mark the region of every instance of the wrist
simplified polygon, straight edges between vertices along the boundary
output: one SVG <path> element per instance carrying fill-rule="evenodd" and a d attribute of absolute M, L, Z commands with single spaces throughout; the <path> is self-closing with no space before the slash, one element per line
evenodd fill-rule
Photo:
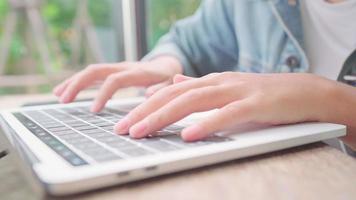
<path fill-rule="evenodd" d="M 333 107 L 330 108 L 330 110 L 334 110 L 334 114 L 330 114 L 328 122 L 342 124 L 347 126 L 347 135 L 341 138 L 341 139 L 347 146 L 356 151 L 356 94 L 356 88 L 342 83 L 335 84 L 335 89 L 333 93 L 334 94 L 333 99 Z"/>
<path fill-rule="evenodd" d="M 321 115 L 319 117 L 319 121 L 343 124 L 348 126 L 353 125 L 354 127 L 356 116 L 356 90 L 352 87 L 345 84 L 334 81 L 326 80 L 325 78 L 323 85 L 321 86 L 323 94 L 321 99 L 320 97 L 320 102 L 323 106 L 322 107 Z"/>
<path fill-rule="evenodd" d="M 167 71 L 172 75 L 178 74 L 182 74 L 183 72 L 183 67 L 179 60 L 176 57 L 168 55 L 161 55 L 163 56 L 159 56 L 149 61 L 148 61 L 153 67 L 157 67 L 161 69 L 159 70 Z"/>

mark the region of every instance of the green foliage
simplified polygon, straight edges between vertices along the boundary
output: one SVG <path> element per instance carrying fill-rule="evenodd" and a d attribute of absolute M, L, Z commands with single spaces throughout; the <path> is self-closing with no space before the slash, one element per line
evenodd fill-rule
<path fill-rule="evenodd" d="M 70 43 L 70 38 L 73 32 L 73 26 L 77 11 L 79 1 L 67 0 L 46 0 L 42 6 L 41 10 L 41 14 L 51 37 L 58 41 L 60 50 L 64 55 L 64 60 L 68 60 L 71 54 Z M 28 34 L 25 29 L 27 24 L 23 15 L 20 19 L 20 24 L 17 25 L 17 30 L 13 37 L 11 42 L 9 58 L 7 65 L 10 66 L 16 66 L 21 59 L 27 56 L 39 57 L 37 55 L 33 55 L 32 49 L 28 49 L 28 44 L 25 44 L 25 34 Z M 95 26 L 106 27 L 110 25 L 110 8 L 110 4 L 109 0 L 89 0 L 88 4 L 89 14 Z M 7 14 L 9 10 L 8 0 L 0 0 L 0 37 L 2 35 Z M 6 72 L 10 74 L 16 73 L 15 67 L 7 68 Z M 54 65 L 56 65 L 57 60 L 53 58 Z M 42 67 L 38 66 L 39 71 L 41 71 Z M 57 55 L 50 55 L 54 58 Z"/>
<path fill-rule="evenodd" d="M 3 19 L 7 13 L 8 8 L 8 4 L 6 0 L 0 0 L 0 19 Z"/>
<path fill-rule="evenodd" d="M 71 55 L 70 40 L 74 30 L 74 20 L 76 16 L 79 0 L 42 0 L 41 14 L 44 18 L 47 30 L 49 30 L 50 37 L 59 43 L 59 50 L 63 55 L 63 60 L 68 61 Z M 179 19 L 192 14 L 198 6 L 201 0 L 146 0 L 148 12 L 147 20 L 148 24 L 148 45 L 151 49 L 159 38 L 168 31 L 171 24 Z M 25 15 L 19 17 L 16 33 L 13 34 L 12 41 L 10 41 L 9 56 L 6 72 L 8 74 L 17 74 L 26 72 L 24 65 L 37 65 L 37 73 L 43 73 L 43 67 L 39 61 L 39 56 L 32 43 L 32 48 L 28 43 L 33 41 L 31 34 L 28 30 L 28 24 L 25 20 Z M 112 22 L 111 15 L 113 11 L 112 6 L 112 2 L 117 0 L 88 0 L 88 6 L 91 19 L 95 26 L 100 27 L 110 27 Z M 10 7 L 7 0 L 0 0 L 0 40 L 4 31 L 4 27 Z M 11 93 L 21 93 L 27 90 L 16 88 L 0 88 L 0 95 Z M 59 63 L 56 57 L 59 56 L 52 53 L 51 57 L 54 66 L 59 69 L 67 63 Z M 43 86 L 38 90 L 42 91 L 46 91 L 50 88 L 47 86 Z M 32 40 L 28 41 L 29 37 Z M 28 61 L 32 59 L 31 63 Z"/>
<path fill-rule="evenodd" d="M 172 24 L 179 19 L 183 18 L 194 13 L 194 12 L 200 4 L 201 0 L 148 0 L 148 26 L 149 30 L 148 35 L 148 43 L 149 49 L 152 49 L 160 37 L 166 33 L 169 29 Z"/>
<path fill-rule="evenodd" d="M 64 52 L 66 58 L 68 58 L 71 54 L 69 41 L 73 31 L 75 20 L 77 14 L 78 6 L 79 1 L 67 0 L 47 0 L 42 10 L 42 14 L 47 22 L 51 32 L 60 43 L 61 50 Z M 92 22 L 95 26 L 106 27 L 110 26 L 110 11 L 110 2 L 107 0 L 89 0 L 88 5 L 89 14 L 91 18 Z"/>
<path fill-rule="evenodd" d="M 89 11 L 92 18 L 93 22 L 96 26 L 103 27 L 107 27 L 111 26 L 110 22 L 111 12 L 112 12 L 111 3 L 109 0 L 90 0 L 89 3 Z"/>

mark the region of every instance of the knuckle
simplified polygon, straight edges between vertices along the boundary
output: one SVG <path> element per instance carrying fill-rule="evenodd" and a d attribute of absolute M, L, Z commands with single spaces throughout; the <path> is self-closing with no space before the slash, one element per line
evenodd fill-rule
<path fill-rule="evenodd" d="M 138 110 L 134 110 L 130 112 L 128 117 L 131 121 L 135 122 L 138 121 L 144 117 L 142 116 L 144 116 L 142 111 Z"/>
<path fill-rule="evenodd" d="M 206 93 L 206 91 L 199 89 L 194 89 L 190 90 L 184 94 L 184 98 L 189 99 L 187 100 L 193 101 L 198 100 L 204 97 Z"/>
<path fill-rule="evenodd" d="M 145 69 L 142 69 L 138 67 L 131 67 L 127 69 L 132 73 L 139 73 L 143 71 Z"/>
<path fill-rule="evenodd" d="M 242 116 L 242 115 L 246 116 L 252 111 L 253 107 L 253 105 L 249 103 L 250 104 L 245 103 L 243 104 L 234 104 L 228 105 L 224 107 L 224 112 L 226 112 L 234 116 Z"/>
<path fill-rule="evenodd" d="M 99 70 L 99 68 L 101 68 L 99 64 L 91 64 L 87 66 L 86 69 L 87 70 L 91 72 L 95 72 Z"/>
<path fill-rule="evenodd" d="M 258 94 L 260 95 L 256 95 L 250 99 L 250 101 L 247 105 L 247 107 L 252 107 L 249 109 L 260 107 L 262 107 L 266 105 L 266 102 L 268 105 L 266 98 L 263 97 L 263 94 Z"/>
<path fill-rule="evenodd" d="M 257 107 L 255 106 L 257 106 L 255 102 L 254 101 L 250 101 L 247 103 L 245 103 L 241 106 L 240 111 L 243 115 L 246 115 L 246 117 L 249 116 L 251 116 L 252 113 L 254 113 Z"/>
<path fill-rule="evenodd" d="M 213 72 L 215 73 L 211 73 L 209 74 L 204 76 L 203 78 L 210 80 L 211 79 L 215 79 L 220 76 L 221 73 Z"/>
<path fill-rule="evenodd" d="M 229 80 L 227 81 L 234 80 L 239 80 L 241 79 L 241 75 L 240 74 L 242 73 L 237 72 L 225 71 L 227 72 L 222 72 L 220 77 L 222 81 L 223 80 Z"/>
<path fill-rule="evenodd" d="M 82 80 L 80 77 L 75 79 L 71 82 L 71 87 L 74 88 L 78 87 L 82 82 Z"/>
<path fill-rule="evenodd" d="M 227 80 L 235 79 L 238 74 L 235 72 L 225 71 L 227 72 L 213 73 L 212 73 L 206 76 L 206 78 L 210 80 L 217 81 L 219 83 L 225 82 Z"/>
<path fill-rule="evenodd" d="M 106 94 L 110 94 L 114 93 L 117 89 L 118 83 L 117 85 L 118 81 L 114 76 L 109 78 L 107 78 L 102 85 L 100 90 L 104 95 L 104 93 Z"/>
<path fill-rule="evenodd" d="M 116 83 L 118 80 L 119 79 L 118 74 L 112 74 L 108 76 L 106 80 L 107 83 L 112 84 Z"/>
<path fill-rule="evenodd" d="M 205 76 L 208 77 L 215 77 L 219 75 L 221 73 L 216 72 L 212 72 L 214 73 L 211 73 Z"/>
<path fill-rule="evenodd" d="M 177 87 L 173 85 L 171 86 L 170 86 L 163 88 L 157 92 L 157 94 L 168 97 L 172 97 L 177 96 L 180 92 L 180 91 L 179 87 Z"/>
<path fill-rule="evenodd" d="M 234 113 L 238 112 L 238 107 L 235 105 L 228 105 L 224 107 L 223 107 L 222 111 L 228 113 Z"/>
<path fill-rule="evenodd" d="M 236 72 L 232 72 L 228 71 L 226 72 L 222 72 L 221 74 L 221 78 L 224 79 L 228 79 L 237 78 L 235 77 L 239 74 Z"/>
<path fill-rule="evenodd" d="M 147 75 L 151 72 L 146 69 L 141 68 L 137 67 L 134 68 L 130 70 L 132 72 L 130 73 L 131 75 L 132 76 L 138 77 L 141 76 Z"/>
<path fill-rule="evenodd" d="M 152 114 L 148 117 L 148 121 L 152 124 L 159 125 L 164 122 L 165 116 L 158 113 L 154 113 Z"/>
<path fill-rule="evenodd" d="M 123 61 L 118 63 L 117 62 L 117 66 L 130 66 L 131 64 L 131 62 L 127 61 Z"/>

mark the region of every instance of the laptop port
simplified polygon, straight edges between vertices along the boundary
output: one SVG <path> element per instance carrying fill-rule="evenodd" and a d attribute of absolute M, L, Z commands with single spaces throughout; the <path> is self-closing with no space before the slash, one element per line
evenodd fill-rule
<path fill-rule="evenodd" d="M 120 177 L 127 176 L 131 173 L 127 171 L 123 172 L 116 173 L 118 174 L 116 175 Z"/>
<path fill-rule="evenodd" d="M 145 170 L 148 171 L 152 171 L 157 169 L 159 167 L 155 166 L 149 166 L 151 167 L 146 167 Z"/>

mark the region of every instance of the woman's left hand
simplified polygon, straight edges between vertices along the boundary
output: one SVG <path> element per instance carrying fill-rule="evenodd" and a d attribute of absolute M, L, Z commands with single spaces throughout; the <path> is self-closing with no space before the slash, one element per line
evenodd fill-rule
<path fill-rule="evenodd" d="M 210 74 L 200 78 L 194 78 L 178 75 L 174 76 L 174 84 L 158 91 L 133 110 L 122 120 L 115 127 L 115 131 L 120 134 L 125 134 L 129 133 L 133 138 L 141 138 L 153 133 L 193 113 L 210 110 L 217 108 L 220 109 L 211 116 L 200 122 L 184 129 L 181 133 L 182 138 L 187 141 L 193 141 L 205 138 L 214 133 L 231 128 L 239 124 L 251 122 L 256 123 L 281 124 L 309 121 L 324 121 L 323 117 L 328 114 L 329 107 L 332 106 L 330 96 L 330 92 L 334 86 L 335 82 L 310 74 L 256 74 L 232 72 Z"/>

